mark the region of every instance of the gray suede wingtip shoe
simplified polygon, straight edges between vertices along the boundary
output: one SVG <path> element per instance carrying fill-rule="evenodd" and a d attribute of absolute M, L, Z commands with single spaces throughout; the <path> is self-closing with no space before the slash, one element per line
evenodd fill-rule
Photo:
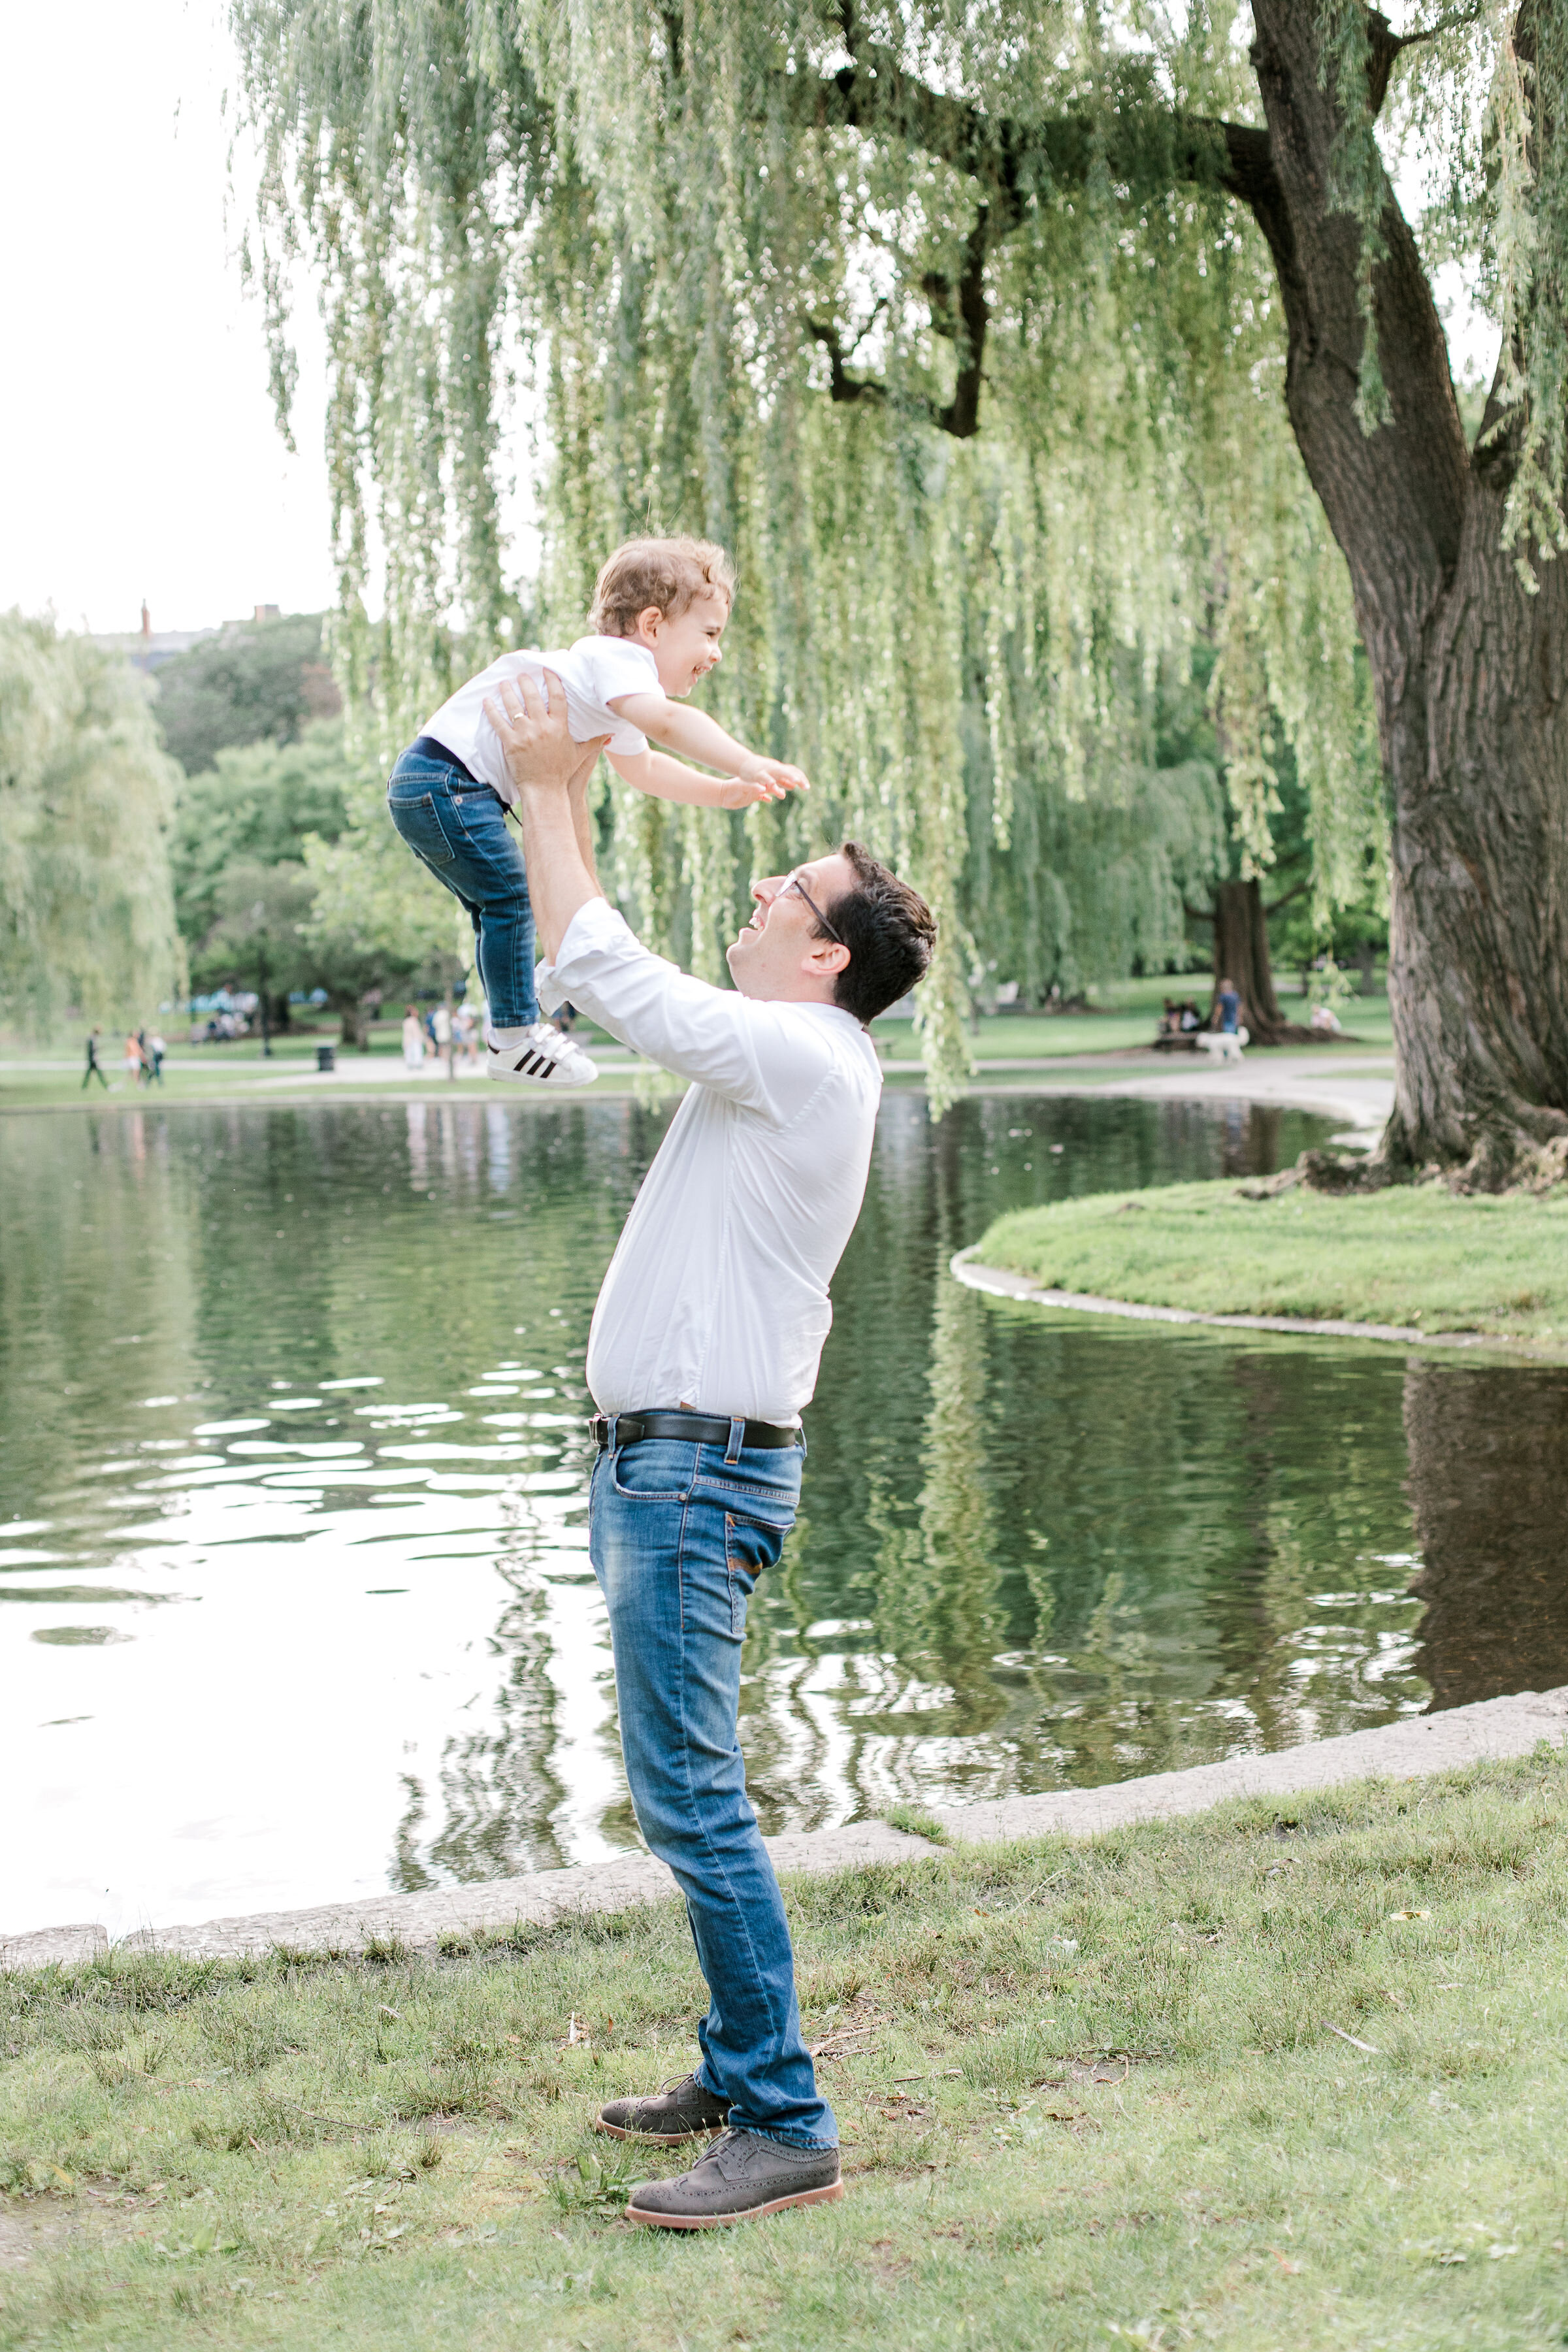
<path fill-rule="evenodd" d="M 689 2171 L 674 2179 L 646 2183 L 633 2189 L 625 2218 L 643 2225 L 677 2229 L 702 2229 L 757 2219 L 790 2207 L 836 2201 L 843 2195 L 838 2149 L 800 2149 L 736 2128 L 720 2137 Z"/>
<path fill-rule="evenodd" d="M 691 2074 L 647 2096 L 609 2102 L 595 2119 L 595 2129 L 622 2139 L 641 2138 L 668 2145 L 725 2130 L 729 2104 L 702 2087 Z"/>

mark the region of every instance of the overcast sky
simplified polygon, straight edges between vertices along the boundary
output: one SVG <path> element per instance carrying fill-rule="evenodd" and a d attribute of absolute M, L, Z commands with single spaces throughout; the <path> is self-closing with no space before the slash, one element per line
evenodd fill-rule
<path fill-rule="evenodd" d="M 133 630 L 145 595 L 155 628 L 193 628 L 247 614 L 258 602 L 315 610 L 332 601 L 321 430 L 324 353 L 311 300 L 299 321 L 300 369 L 294 457 L 288 454 L 272 421 L 258 306 L 241 293 L 237 257 L 241 218 L 225 219 L 228 136 L 221 104 L 237 79 L 224 0 L 62 0 L 58 12 L 36 5 L 8 12 L 5 49 L 10 100 L 0 153 L 0 217 L 5 225 L 0 286 L 11 330 L 0 392 L 0 607 L 53 608 L 62 626 Z M 1489 369 L 1497 338 L 1458 303 L 1455 359 Z M 1447 300 L 1459 293 L 1458 271 L 1444 272 Z"/>
<path fill-rule="evenodd" d="M 248 613 L 258 601 L 312 610 L 331 602 L 319 339 L 303 347 L 297 457 L 289 457 L 272 421 L 258 306 L 241 296 L 236 252 L 241 223 L 224 223 L 227 140 L 220 102 L 236 78 L 222 0 L 63 0 L 58 11 L 36 5 L 6 12 L 6 129 L 0 145 L 0 217 L 5 225 L 0 278 L 10 331 L 0 391 L 0 607 L 54 608 L 62 626 L 134 629 L 145 594 L 155 628 L 198 627 Z"/>

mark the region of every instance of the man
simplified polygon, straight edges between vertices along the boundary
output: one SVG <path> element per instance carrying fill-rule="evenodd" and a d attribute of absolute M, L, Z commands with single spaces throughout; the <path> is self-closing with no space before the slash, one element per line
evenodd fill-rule
<path fill-rule="evenodd" d="M 538 975 L 542 1005 L 570 999 L 613 1035 L 693 1082 L 644 1181 L 599 1294 L 586 1361 L 599 1450 L 591 1488 L 591 1556 L 609 1612 L 626 1775 L 644 1838 L 677 1875 L 710 1996 L 697 2072 L 657 2095 L 611 2103 L 598 2117 L 602 2130 L 668 2145 L 722 2134 L 686 2174 L 634 2189 L 627 2217 L 656 2227 L 708 2228 L 841 2195 L 837 2127 L 802 2039 L 790 1937 L 777 1883 L 747 1797 L 736 1728 L 747 1602 L 758 1574 L 775 1564 L 796 1511 L 805 1447 L 798 1415 L 811 1395 L 831 1318 L 827 1284 L 860 1209 L 872 1144 L 881 1069 L 864 1024 L 914 986 L 928 966 L 936 927 L 924 901 L 855 844 L 753 887 L 754 914 L 728 952 L 733 992 L 695 981 L 643 948 L 602 895 L 593 869 L 585 794 L 599 743 L 572 744 L 562 690 L 546 676 L 543 694 L 523 677 L 487 702 L 519 799 L 531 900 L 544 960 Z"/>
<path fill-rule="evenodd" d="M 91 1080 L 96 1075 L 101 1087 L 107 1091 L 109 1083 L 100 1062 L 98 1042 L 101 1034 L 101 1029 L 96 1026 L 89 1034 L 86 1042 L 86 1064 L 82 1084 L 84 1091 Z"/>

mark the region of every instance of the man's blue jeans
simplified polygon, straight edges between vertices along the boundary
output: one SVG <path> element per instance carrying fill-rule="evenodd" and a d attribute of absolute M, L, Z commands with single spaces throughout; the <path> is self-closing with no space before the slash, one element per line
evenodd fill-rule
<path fill-rule="evenodd" d="M 737 1730 L 741 1659 L 748 1601 L 757 1575 L 776 1563 L 797 1507 L 805 1446 L 773 1450 L 652 1439 L 617 1449 L 599 1454 L 591 1486 L 591 1559 L 609 1609 L 624 1759 L 638 1823 L 650 1850 L 670 1865 L 683 1894 L 711 2006 L 700 2030 L 701 2084 L 730 2103 L 731 2126 L 804 2148 L 837 2145 L 834 2114 L 819 2095 L 800 2027 L 792 1946 L 780 1891 L 748 1798 Z"/>
<path fill-rule="evenodd" d="M 531 1025 L 539 1018 L 534 986 L 534 929 L 522 852 L 507 824 L 500 799 L 489 786 L 475 782 L 458 769 L 410 750 L 400 754 L 388 784 L 388 807 L 395 827 L 417 856 L 465 907 L 474 928 L 478 965 L 493 1031 Z"/>

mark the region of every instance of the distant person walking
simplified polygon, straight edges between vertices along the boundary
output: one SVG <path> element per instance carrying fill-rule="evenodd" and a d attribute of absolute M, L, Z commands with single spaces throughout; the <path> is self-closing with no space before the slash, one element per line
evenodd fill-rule
<path fill-rule="evenodd" d="M 150 1063 L 150 1077 L 161 1087 L 163 1083 L 162 1074 L 163 1062 L 167 1050 L 165 1042 L 159 1032 L 154 1031 L 148 1042 Z"/>
<path fill-rule="evenodd" d="M 1235 1034 L 1238 1028 L 1240 1009 L 1240 997 L 1233 981 L 1227 978 L 1222 978 L 1217 993 L 1217 1008 L 1219 1015 L 1219 1028 L 1222 1034 Z"/>
<path fill-rule="evenodd" d="M 124 1066 L 133 1086 L 140 1084 L 143 1066 L 142 1050 L 135 1034 L 128 1034 L 125 1039 L 123 1052 Z"/>
<path fill-rule="evenodd" d="M 82 1083 L 83 1091 L 87 1088 L 91 1078 L 96 1076 L 104 1090 L 108 1090 L 109 1083 L 98 1057 L 98 1041 L 102 1033 L 100 1028 L 93 1028 L 86 1042 L 86 1063 Z"/>
<path fill-rule="evenodd" d="M 425 1055 L 425 1038 L 418 1014 L 413 1006 L 407 1006 L 402 1026 L 402 1051 L 405 1066 L 410 1070 L 419 1070 L 422 1066 Z"/>
<path fill-rule="evenodd" d="M 477 1067 L 479 1064 L 478 1036 L 479 1022 L 474 1010 L 466 1003 L 459 1005 L 454 1016 L 454 1048 L 464 1066 Z"/>

